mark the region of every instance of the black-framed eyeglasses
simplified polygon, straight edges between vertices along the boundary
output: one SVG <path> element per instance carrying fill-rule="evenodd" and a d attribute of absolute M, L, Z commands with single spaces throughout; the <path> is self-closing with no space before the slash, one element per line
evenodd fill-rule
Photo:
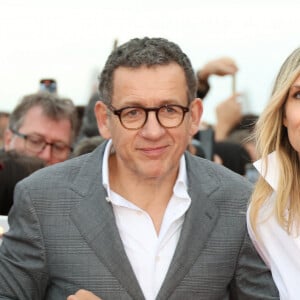
<path fill-rule="evenodd" d="M 181 125 L 184 119 L 186 113 L 189 112 L 189 107 L 185 107 L 180 105 L 174 104 L 167 104 L 157 107 L 152 107 L 130 106 L 124 107 L 120 109 L 117 109 L 111 105 L 108 106 L 109 110 L 111 110 L 115 115 L 119 117 L 120 122 L 124 128 L 131 130 L 136 130 L 142 128 L 146 124 L 148 117 L 149 112 L 154 111 L 158 122 L 162 127 L 167 128 L 175 128 Z"/>
<path fill-rule="evenodd" d="M 59 142 L 50 143 L 46 141 L 43 137 L 37 134 L 23 134 L 11 128 L 9 129 L 17 136 L 25 140 L 25 148 L 29 151 L 37 154 L 44 150 L 47 145 L 51 146 L 52 155 L 57 158 L 63 158 L 72 151 L 72 147 L 63 142 Z"/>

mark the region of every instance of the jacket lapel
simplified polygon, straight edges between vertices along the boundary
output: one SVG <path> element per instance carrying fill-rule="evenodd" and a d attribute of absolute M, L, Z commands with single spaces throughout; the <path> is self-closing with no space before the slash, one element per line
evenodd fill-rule
<path fill-rule="evenodd" d="M 90 157 L 83 165 L 76 179 L 75 185 L 78 189 L 78 192 L 82 194 L 82 199 L 71 213 L 71 219 L 93 251 L 95 252 L 101 262 L 109 269 L 111 273 L 129 293 L 133 299 L 144 299 L 144 297 L 125 252 L 115 221 L 114 214 L 110 203 L 106 201 L 107 194 L 102 184 L 102 159 L 104 148 L 102 146 L 92 153 Z M 81 185 L 84 180 L 85 186 Z"/>
<path fill-rule="evenodd" d="M 95 252 L 101 262 L 106 265 L 112 274 L 128 292 L 133 299 L 144 299 L 144 297 L 125 252 L 116 224 L 112 208 L 110 203 L 106 201 L 107 192 L 101 184 L 102 174 L 102 159 L 105 145 L 102 145 L 92 153 L 90 157 L 86 160 L 76 178 L 74 183 L 78 193 L 82 195 L 82 199 L 76 207 L 71 211 L 71 219 L 93 251 Z M 209 198 L 210 194 L 218 188 L 218 184 L 215 178 L 209 175 L 206 168 L 197 162 L 193 162 L 193 157 L 186 155 L 187 163 L 189 186 L 189 194 L 192 200 L 190 208 L 186 214 L 180 238 L 168 272 L 156 300 L 168 299 L 179 283 L 188 272 L 195 262 L 205 245 L 210 233 L 213 229 L 216 223 L 218 216 L 218 210 L 214 203 Z M 191 165 L 197 165 L 198 168 L 190 168 Z"/>
<path fill-rule="evenodd" d="M 189 271 L 201 253 L 201 251 L 204 247 L 217 221 L 219 213 L 218 209 L 209 197 L 218 188 L 218 184 L 215 177 L 211 177 L 205 168 L 200 166 L 202 165 L 191 160 L 195 159 L 187 155 L 186 157 L 187 163 L 189 186 L 189 194 L 192 200 L 190 208 L 186 214 L 185 219 L 177 247 L 169 269 L 161 289 L 156 300 L 168 299 L 183 278 Z M 190 169 L 190 165 L 194 165 L 198 167 Z"/>

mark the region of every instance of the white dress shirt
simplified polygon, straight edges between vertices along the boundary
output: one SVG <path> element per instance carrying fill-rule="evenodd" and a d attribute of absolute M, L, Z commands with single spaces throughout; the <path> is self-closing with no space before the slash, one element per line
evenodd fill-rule
<path fill-rule="evenodd" d="M 248 209 L 247 216 L 248 230 L 251 238 L 257 250 L 270 269 L 275 283 L 280 293 L 280 299 L 285 300 L 300 300 L 300 237 L 293 233 L 289 234 L 279 225 L 274 213 L 275 197 L 279 175 L 279 169 L 277 165 L 276 155 L 275 151 L 268 156 L 268 171 L 265 175 L 266 166 L 261 159 L 253 164 L 261 174 L 262 176 L 266 175 L 265 180 L 270 184 L 274 191 L 266 201 L 262 207 L 258 216 L 257 227 L 258 236 L 255 235 L 249 219 L 249 212 L 251 208 L 251 203 Z"/>
<path fill-rule="evenodd" d="M 187 192 L 187 178 L 185 160 L 183 155 L 180 161 L 180 167 L 178 177 L 173 189 L 173 194 L 169 202 L 164 215 L 158 236 L 149 214 L 110 189 L 108 160 L 111 148 L 111 141 L 109 141 L 106 147 L 103 160 L 103 185 L 107 190 L 108 196 L 107 201 L 111 201 L 117 225 L 125 250 L 137 279 L 146 299 L 151 300 L 155 299 L 165 277 L 178 242 L 185 214 L 190 205 L 191 200 Z"/>

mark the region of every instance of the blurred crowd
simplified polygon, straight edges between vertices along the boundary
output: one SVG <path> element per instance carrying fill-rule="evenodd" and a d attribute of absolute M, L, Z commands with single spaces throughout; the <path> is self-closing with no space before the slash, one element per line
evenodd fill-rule
<path fill-rule="evenodd" d="M 0 244 L 0 294 L 8 299 L 66 299 L 70 300 L 93 299 L 200 299 L 298 299 L 300 292 L 298 281 L 299 276 L 300 170 L 299 116 L 300 112 L 300 48 L 295 49 L 286 59 L 280 68 L 268 104 L 259 116 L 243 110 L 243 93 L 237 89 L 235 80 L 240 68 L 232 57 L 219 57 L 209 61 L 196 71 L 178 45 L 164 38 L 133 39 L 112 51 L 99 77 L 98 90 L 93 87 L 86 105 L 80 106 L 58 93 L 56 80 L 51 78 L 41 79 L 39 90 L 24 96 L 11 112 L 0 112 Z M 215 109 L 216 122 L 212 124 L 201 121 L 206 96 L 214 87 L 211 80 L 212 76 L 231 77 L 231 95 L 218 100 Z"/>
<path fill-rule="evenodd" d="M 60 96 L 57 91 L 57 82 L 53 79 L 43 79 L 40 83 L 40 89 L 29 95 L 24 96 L 12 112 L 0 112 L 0 215 L 7 215 L 13 202 L 13 191 L 16 183 L 36 170 L 92 151 L 105 140 L 99 134 L 97 123 L 94 113 L 94 107 L 99 98 L 98 92 L 93 91 L 85 106 L 76 106 L 72 100 Z M 198 132 L 191 141 L 187 150 L 194 154 L 213 161 L 255 182 L 256 176 L 252 163 L 256 158 L 255 142 L 252 136 L 252 131 L 258 116 L 251 114 L 243 114 L 240 99 L 242 95 L 235 90 L 235 77 L 238 71 L 238 66 L 232 58 L 226 57 L 221 57 L 208 62 L 195 72 L 198 82 L 197 96 L 205 102 L 205 97 L 211 88 L 210 83 L 211 76 L 232 76 L 232 95 L 228 98 L 221 101 L 215 109 L 216 119 L 216 124 L 200 123 Z"/>

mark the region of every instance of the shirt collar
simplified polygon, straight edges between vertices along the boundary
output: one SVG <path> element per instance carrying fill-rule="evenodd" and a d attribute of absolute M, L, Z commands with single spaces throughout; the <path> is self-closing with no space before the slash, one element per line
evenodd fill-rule
<path fill-rule="evenodd" d="M 174 187 L 173 191 L 175 195 L 181 198 L 189 198 L 187 191 L 188 181 L 186 166 L 185 156 L 183 154 L 180 159 L 179 171 Z"/>
<path fill-rule="evenodd" d="M 261 175 L 270 185 L 276 192 L 278 184 L 279 176 L 279 168 L 278 161 L 276 156 L 276 152 L 274 151 L 267 156 L 266 159 L 261 159 L 257 161 L 253 164 L 258 171 Z"/>
<path fill-rule="evenodd" d="M 103 158 L 102 171 L 102 179 L 103 185 L 106 190 L 108 194 L 108 198 L 112 195 L 110 195 L 109 176 L 109 164 L 108 166 L 109 156 L 110 155 L 112 148 L 112 142 L 110 139 L 106 145 Z"/>
<path fill-rule="evenodd" d="M 174 186 L 173 191 L 175 195 L 181 198 L 189 198 L 187 191 L 188 181 L 186 167 L 186 163 L 184 155 L 183 154 L 180 160 L 179 172 Z M 109 159 L 109 156 L 113 148 L 112 142 L 110 139 L 107 144 L 104 152 L 102 170 L 102 179 L 104 188 L 107 190 L 108 196 L 108 200 L 111 196 L 111 192 L 109 182 L 109 167 L 108 163 Z"/>

